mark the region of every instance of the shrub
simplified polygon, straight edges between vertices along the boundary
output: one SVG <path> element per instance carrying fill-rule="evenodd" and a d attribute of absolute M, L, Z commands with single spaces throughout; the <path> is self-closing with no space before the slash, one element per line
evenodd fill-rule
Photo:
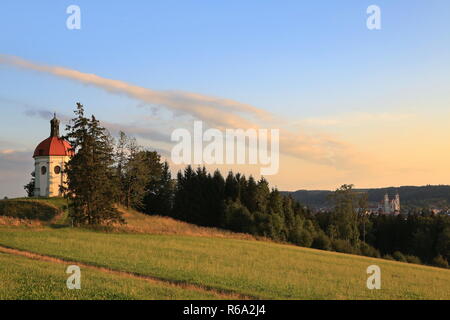
<path fill-rule="evenodd" d="M 333 249 L 338 252 L 345 253 L 353 253 L 353 255 L 356 251 L 349 241 L 340 239 L 337 239 L 332 242 Z"/>
<path fill-rule="evenodd" d="M 315 237 L 311 246 L 314 248 L 324 250 L 330 250 L 332 249 L 332 245 L 330 240 L 329 237 L 324 234 L 320 234 Z"/>
<path fill-rule="evenodd" d="M 238 202 L 231 202 L 227 204 L 225 211 L 225 227 L 226 227 L 233 231 L 240 232 L 251 232 L 251 228 L 253 224 L 253 216 L 245 206 Z"/>
<path fill-rule="evenodd" d="M 22 219 L 33 219 L 45 221 L 49 221 L 50 220 L 57 215 L 60 211 L 57 207 L 39 200 L 21 200 L 4 200 L 0 201 L 0 215 Z"/>
<path fill-rule="evenodd" d="M 311 246 L 313 242 L 313 237 L 312 235 L 308 230 L 304 229 L 298 229 L 292 232 L 292 234 L 293 242 L 298 245 L 304 247 L 311 247 Z"/>
<path fill-rule="evenodd" d="M 395 251 L 392 256 L 393 256 L 394 259 L 401 262 L 407 262 L 407 261 L 404 255 L 399 251 Z"/>
<path fill-rule="evenodd" d="M 419 257 L 412 255 L 406 255 L 405 258 L 408 263 L 417 264 L 422 264 L 422 262 Z"/>
<path fill-rule="evenodd" d="M 442 255 L 438 255 L 433 259 L 432 264 L 435 266 L 443 268 L 449 268 L 449 266 L 448 262 Z"/>
<path fill-rule="evenodd" d="M 362 242 L 364 243 L 361 243 L 360 248 L 361 254 L 365 256 L 379 258 L 380 256 L 380 252 L 375 248 L 366 243 Z"/>
<path fill-rule="evenodd" d="M 390 260 L 396 261 L 395 260 L 391 255 L 387 254 L 383 256 L 383 259 Z"/>

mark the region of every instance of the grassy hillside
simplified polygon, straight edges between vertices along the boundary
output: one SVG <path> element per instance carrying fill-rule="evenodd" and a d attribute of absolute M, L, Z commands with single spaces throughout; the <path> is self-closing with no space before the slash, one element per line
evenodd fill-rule
<path fill-rule="evenodd" d="M 223 299 L 224 297 L 211 293 L 145 281 L 125 276 L 121 276 L 89 269 L 82 269 L 82 290 L 68 290 L 65 285 L 68 275 L 64 274 L 67 266 L 53 263 L 33 260 L 23 257 L 0 253 L 0 299 L 72 299 L 147 299 Z"/>
<path fill-rule="evenodd" d="M 21 228 L 0 227 L 0 245 L 11 247 L 97 266 L 191 284 L 235 292 L 259 298 L 292 299 L 411 299 L 419 298 L 430 299 L 450 299 L 450 270 L 401 263 L 263 242 L 233 239 L 167 235 L 123 234 L 110 234 L 74 229 L 55 229 L 33 230 Z M 372 291 L 366 289 L 366 268 L 372 264 L 380 265 L 382 272 L 382 290 Z"/>
<path fill-rule="evenodd" d="M 58 228 L 43 225 L 38 227 L 10 226 L 0 226 L 0 246 L 18 249 L 81 264 L 82 274 L 91 280 L 83 282 L 82 292 L 77 296 L 64 291 L 67 276 L 61 262 L 39 261 L 7 254 L 0 254 L 0 281 L 9 285 L 0 287 L 0 297 L 4 298 L 12 295 L 25 298 L 107 298 L 111 297 L 144 298 L 172 297 L 180 299 L 193 296 L 199 299 L 214 296 L 224 298 L 234 293 L 249 297 L 267 299 L 450 299 L 450 270 L 303 248 L 250 239 L 242 235 L 229 233 L 218 230 L 198 227 L 161 217 L 148 217 L 129 211 L 125 216 L 129 222 L 128 228 L 141 228 L 138 232 L 128 233 L 123 231 L 110 233 L 58 226 Z M 367 267 L 373 264 L 381 267 L 382 290 L 370 290 L 366 289 Z M 160 287 L 144 287 L 143 281 L 132 276 L 149 277 L 157 280 Z M 109 284 L 123 279 L 123 288 Z M 182 285 L 190 285 L 198 289 L 191 292 Z M 183 291 L 168 292 L 166 286 Z M 24 290 L 30 286 L 32 294 L 27 295 Z M 42 285 L 49 290 L 45 294 L 41 289 Z M 96 270 L 91 267 L 102 267 L 106 269 Z M 30 275 L 23 279 L 20 274 Z M 134 291 L 135 280 L 139 283 Z M 122 275 L 117 271 L 128 272 Z"/>
<path fill-rule="evenodd" d="M 239 239 L 255 239 L 255 237 L 249 234 L 237 233 L 225 230 L 215 228 L 201 227 L 196 225 L 173 219 L 174 218 L 159 216 L 149 216 L 131 209 L 127 209 L 122 207 L 117 207 L 126 221 L 126 225 L 115 225 L 110 231 L 133 233 L 158 234 L 183 235 L 213 237 Z"/>

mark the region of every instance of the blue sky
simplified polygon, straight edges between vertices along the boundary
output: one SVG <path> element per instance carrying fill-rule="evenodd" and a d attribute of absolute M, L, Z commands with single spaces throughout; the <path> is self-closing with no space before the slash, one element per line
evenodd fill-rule
<path fill-rule="evenodd" d="M 326 134 L 366 152 L 375 149 L 391 152 L 396 147 L 389 148 L 383 145 L 383 133 L 391 141 L 396 134 L 399 140 L 410 141 L 402 132 L 416 129 L 418 124 L 433 128 L 434 118 L 423 117 L 423 113 L 435 113 L 438 120 L 448 115 L 450 56 L 450 2 L 446 0 L 413 0 L 383 1 L 376 0 L 318 1 L 42 1 L 3 0 L 0 5 L 0 54 L 14 56 L 40 64 L 63 67 L 156 90 L 178 90 L 231 99 L 251 105 L 290 120 L 312 136 Z M 69 116 L 77 100 L 83 102 L 90 112 L 106 122 L 153 127 L 163 130 L 142 101 L 111 93 L 99 88 L 48 74 L 0 64 L 0 150 L 16 150 L 25 154 L 47 135 L 48 123 L 42 118 L 30 116 L 30 110 L 51 110 Z M 309 176 L 300 170 L 290 181 L 282 174 L 274 180 L 280 189 L 317 188 L 332 188 L 355 180 L 360 187 L 427 183 L 424 178 L 407 179 L 398 173 L 410 167 L 396 168 L 382 179 L 341 168 L 322 170 L 314 163 L 304 163 L 305 159 L 300 159 L 299 166 L 311 169 L 318 174 Z M 372 4 L 379 5 L 382 15 L 382 30 L 371 31 L 366 28 L 366 8 Z M 65 25 L 67 16 L 66 9 L 71 3 L 81 7 L 81 30 L 68 30 Z M 25 164 L 25 160 L 12 179 L 21 179 L 12 195 L 17 195 L 30 172 L 20 173 Z M 354 127 L 349 119 L 371 122 L 363 130 Z M 430 183 L 449 183 L 436 172 L 430 178 Z M 10 183 L 0 178 L 0 195 L 8 192 Z M 404 127 L 404 123 L 392 125 L 392 119 L 407 119 L 412 128 Z M 291 171 L 296 168 L 295 159 L 288 159 L 285 166 Z M 404 150 L 395 157 L 415 157 Z M 158 114 L 170 118 L 171 112 L 163 110 Z M 440 132 L 431 132 L 430 140 L 440 136 Z M 410 164 L 420 172 L 419 163 Z M 152 141 L 141 141 L 148 146 L 153 146 Z M 367 148 L 367 141 L 371 141 L 371 148 Z M 6 169 L 6 160 L 0 159 Z"/>

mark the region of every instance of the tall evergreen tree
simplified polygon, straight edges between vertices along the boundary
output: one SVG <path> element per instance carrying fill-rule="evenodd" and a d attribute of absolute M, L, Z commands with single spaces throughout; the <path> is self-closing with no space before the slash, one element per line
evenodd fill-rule
<path fill-rule="evenodd" d="M 161 170 L 159 160 L 159 156 L 156 152 L 144 151 L 139 147 L 137 145 L 134 139 L 130 140 L 129 155 L 123 171 L 123 179 L 124 183 L 122 184 L 124 196 L 124 203 L 126 207 L 141 208 L 143 207 L 143 201 L 147 191 L 147 187 L 150 182 L 160 175 Z"/>
<path fill-rule="evenodd" d="M 146 187 L 146 191 L 143 203 L 143 211 L 148 214 L 155 214 L 165 216 L 169 216 L 172 214 L 174 187 L 174 182 L 172 181 L 169 166 L 167 162 L 161 164 L 158 155 L 157 160 L 153 157 L 151 157 L 152 169 L 151 178 Z"/>
<path fill-rule="evenodd" d="M 124 190 L 126 186 L 125 175 L 125 171 L 126 167 L 129 157 L 128 151 L 129 139 L 127 135 L 121 130 L 119 133 L 119 138 L 116 145 L 115 155 L 116 175 L 117 183 L 120 189 L 117 195 L 118 196 L 117 201 L 122 204 L 125 204 L 125 194 Z"/>
<path fill-rule="evenodd" d="M 67 127 L 67 134 L 65 138 L 69 141 L 75 154 L 66 165 L 65 171 L 67 175 L 66 197 L 70 198 L 69 215 L 77 225 L 86 224 L 96 224 L 118 222 L 124 222 L 119 213 L 115 208 L 113 202 L 118 191 L 114 178 L 114 167 L 113 144 L 112 139 L 106 129 L 101 126 L 98 120 L 93 116 L 89 119 L 84 116 L 84 106 L 77 102 L 77 107 L 74 113 L 76 116 Z"/>
<path fill-rule="evenodd" d="M 331 197 L 334 202 L 334 208 L 331 219 L 332 219 L 332 223 L 336 228 L 340 239 L 351 241 L 352 245 L 357 245 L 359 240 L 358 219 L 357 206 L 358 208 L 358 198 L 356 194 L 353 190 L 353 185 L 343 185 L 333 193 Z"/>
<path fill-rule="evenodd" d="M 240 197 L 240 188 L 238 179 L 235 177 L 232 171 L 230 171 L 227 176 L 225 182 L 225 191 L 224 189 L 225 194 L 225 198 L 228 200 L 236 201 L 241 198 Z"/>

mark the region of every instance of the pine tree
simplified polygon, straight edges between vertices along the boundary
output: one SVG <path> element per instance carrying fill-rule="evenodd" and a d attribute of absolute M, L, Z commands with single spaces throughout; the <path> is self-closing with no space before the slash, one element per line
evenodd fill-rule
<path fill-rule="evenodd" d="M 262 177 L 258 182 L 257 185 L 256 189 L 255 198 L 256 210 L 262 212 L 269 212 L 269 205 L 270 193 L 269 185 L 266 179 Z M 277 213 L 282 214 L 282 209 L 281 204 L 280 202 L 280 206 L 276 211 Z M 277 192 L 279 191 L 274 191 Z"/>
<path fill-rule="evenodd" d="M 353 190 L 353 185 L 343 185 L 332 194 L 331 197 L 334 202 L 334 210 L 332 216 L 332 223 L 336 226 L 339 238 L 341 239 L 350 241 L 353 245 L 357 245 L 359 240 L 358 217 L 357 209 L 359 200 L 357 194 Z"/>
<path fill-rule="evenodd" d="M 151 178 L 146 186 L 146 191 L 143 203 L 143 211 L 148 214 L 155 214 L 165 216 L 171 216 L 173 203 L 174 183 L 171 178 L 169 166 L 167 162 L 161 164 L 159 154 L 156 161 L 156 157 L 152 157 L 152 173 L 150 174 Z M 155 151 L 154 155 L 157 155 Z"/>
<path fill-rule="evenodd" d="M 84 106 L 77 102 L 76 116 L 67 127 L 68 134 L 65 137 L 71 145 L 75 154 L 66 165 L 67 184 L 65 195 L 70 199 L 69 214 L 75 224 L 79 225 L 86 224 L 90 225 L 117 222 L 124 222 L 119 213 L 115 208 L 113 202 L 117 195 L 118 189 L 114 177 L 114 171 L 113 142 L 111 137 L 105 128 L 101 127 L 99 122 L 93 115 L 90 120 L 84 116 Z"/>
<path fill-rule="evenodd" d="M 176 183 L 172 216 L 183 221 L 192 222 L 192 218 L 191 214 L 193 202 L 193 197 L 189 196 L 194 192 L 191 187 L 193 180 L 196 174 L 190 165 L 185 168 L 184 172 L 179 171 L 177 174 L 177 183 Z"/>
<path fill-rule="evenodd" d="M 236 201 L 241 198 L 240 197 L 240 192 L 239 183 L 232 171 L 230 171 L 227 176 L 227 177 L 225 181 L 225 198 L 228 200 Z"/>
<path fill-rule="evenodd" d="M 129 157 L 128 153 L 128 149 L 129 139 L 123 131 L 119 131 L 119 138 L 116 145 L 115 155 L 116 171 L 116 175 L 117 183 L 120 189 L 120 193 L 119 191 L 117 201 L 122 204 L 125 204 L 125 191 L 124 193 L 125 185 L 125 168 Z"/>
<path fill-rule="evenodd" d="M 159 155 L 146 151 L 142 151 L 133 138 L 132 140 L 131 138 L 129 146 L 129 157 L 124 169 L 122 191 L 124 194 L 125 201 L 124 203 L 127 208 L 131 207 L 136 208 L 142 208 L 147 186 L 150 181 L 161 174 L 160 173 Z M 153 170 L 157 170 L 156 174 L 151 171 Z"/>

